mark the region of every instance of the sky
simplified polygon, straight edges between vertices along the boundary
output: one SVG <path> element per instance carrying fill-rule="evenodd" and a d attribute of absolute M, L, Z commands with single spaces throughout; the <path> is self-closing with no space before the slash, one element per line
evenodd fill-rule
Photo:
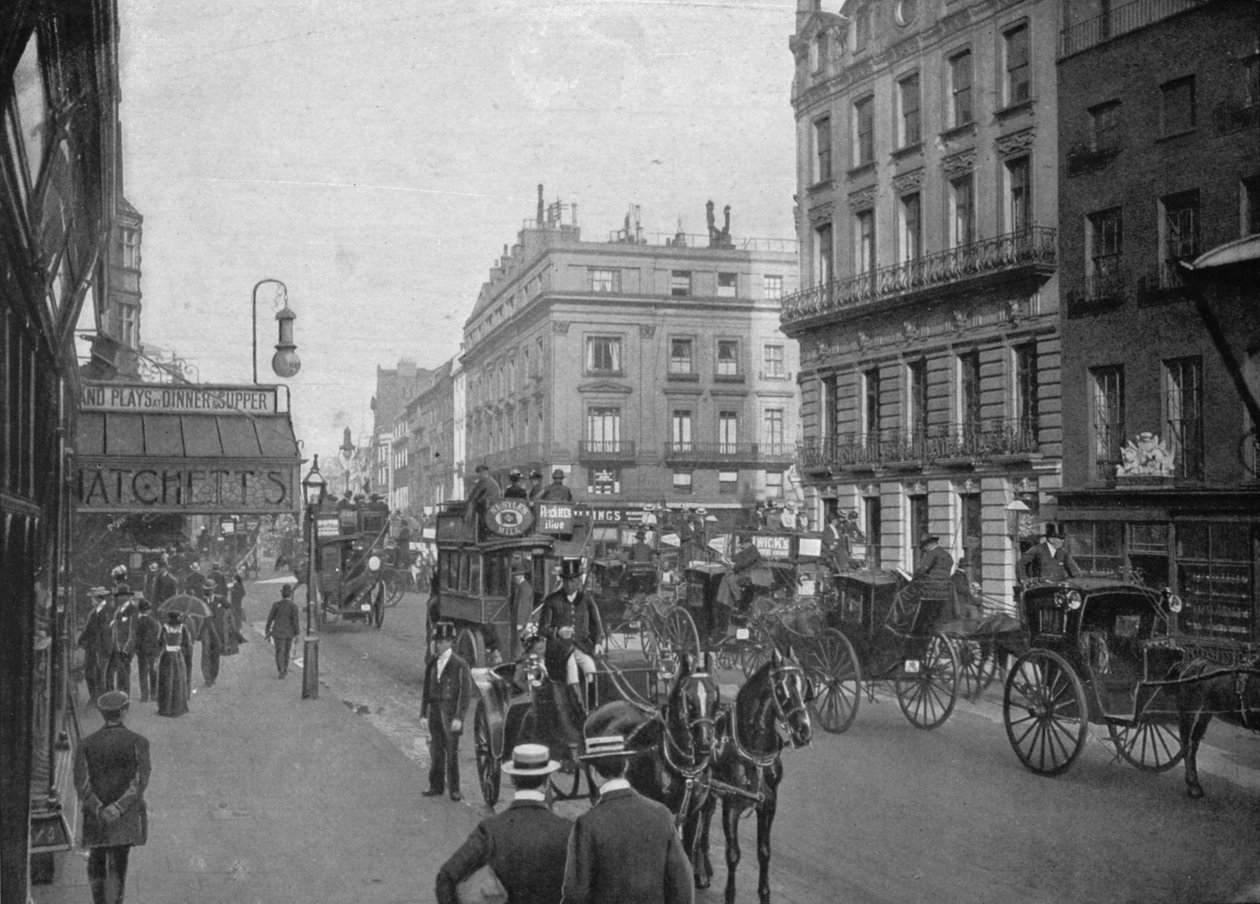
<path fill-rule="evenodd" d="M 334 457 L 346 425 L 357 438 L 369 434 L 376 370 L 409 358 L 433 368 L 457 354 L 463 325 L 495 260 L 536 210 L 537 184 L 544 184 L 547 202 L 575 203 L 584 239 L 601 240 L 621 226 L 629 205 L 637 203 L 647 232 L 706 232 L 705 201 L 731 206 L 734 237 L 794 237 L 795 143 L 790 94 L 795 0 L 560 0 L 424 0 L 415 4 L 369 0 L 225 0 L 211 4 L 176 0 L 119 0 L 125 196 L 142 215 L 142 343 L 174 351 L 192 363 L 200 382 L 250 383 L 252 289 L 263 278 L 283 281 L 293 311 L 301 372 L 291 380 L 293 419 L 305 451 Z M 259 382 L 272 382 L 275 286 L 258 290 Z"/>

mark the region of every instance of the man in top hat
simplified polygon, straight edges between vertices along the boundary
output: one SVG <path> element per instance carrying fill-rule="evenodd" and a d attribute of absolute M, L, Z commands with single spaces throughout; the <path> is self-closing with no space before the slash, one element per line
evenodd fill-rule
<path fill-rule="evenodd" d="M 509 776 L 515 791 L 512 803 L 502 812 L 484 819 L 461 846 L 439 869 L 436 881 L 437 904 L 457 904 L 457 885 L 487 863 L 505 888 L 508 902 L 553 904 L 560 899 L 568 839 L 573 824 L 551 811 L 545 790 L 551 774 L 559 768 L 558 762 L 550 759 L 548 747 L 540 744 L 519 744 L 512 750 L 512 762 L 502 765 L 502 772 Z"/>
<path fill-rule="evenodd" d="M 115 690 L 101 695 L 98 705 L 105 724 L 80 744 L 74 764 L 75 787 L 81 803 L 81 846 L 90 850 L 87 870 L 93 904 L 119 904 L 123 903 L 130 848 L 147 841 L 147 812 L 144 795 L 150 776 L 149 741 L 122 725 L 129 701 L 126 693 Z"/>
<path fill-rule="evenodd" d="M 521 483 L 523 474 L 515 468 L 510 471 L 508 476 L 509 484 L 505 489 L 503 494 L 504 498 L 516 498 L 524 500 L 528 500 L 528 491 Z"/>
<path fill-rule="evenodd" d="M 183 590 L 185 594 L 196 596 L 200 599 L 203 595 L 203 588 L 204 580 L 200 572 L 200 568 L 198 562 L 194 561 L 189 564 L 189 573 L 184 579 L 183 586 Z"/>
<path fill-rule="evenodd" d="M 1060 527 L 1052 523 L 1047 523 L 1041 540 L 1022 555 L 1018 564 L 1018 575 L 1021 581 L 1026 582 L 1037 580 L 1044 581 L 1060 581 L 1079 576 L 1081 570 L 1064 547 L 1064 536 Z"/>
<path fill-rule="evenodd" d="M 301 634 L 299 609 L 292 599 L 293 585 L 285 584 L 280 588 L 281 598 L 273 603 L 266 620 L 264 632 L 266 638 L 275 644 L 275 659 L 280 680 L 286 677 L 293 639 Z"/>
<path fill-rule="evenodd" d="M 171 573 L 169 561 L 165 556 L 157 565 L 157 571 L 152 583 L 151 594 L 148 598 L 152 605 L 157 607 L 179 592 L 178 582 Z"/>
<path fill-rule="evenodd" d="M 849 568 L 851 547 L 849 538 L 844 528 L 844 520 L 837 509 L 828 515 L 827 525 L 822 534 L 821 543 L 823 558 L 832 568 L 836 572 L 844 571 Z"/>
<path fill-rule="evenodd" d="M 114 614 L 111 622 L 112 644 L 106 679 L 106 683 L 109 688 L 130 693 L 131 667 L 136 650 L 139 618 L 139 610 L 132 592 L 124 583 L 115 588 L 113 593 L 115 604 Z"/>
<path fill-rule="evenodd" d="M 84 673 L 90 705 L 96 705 L 100 696 L 109 689 L 106 680 L 110 658 L 113 648 L 113 633 L 111 624 L 113 615 L 112 596 L 105 587 L 95 587 L 87 592 L 94 608 L 87 617 L 77 642 L 84 651 Z"/>
<path fill-rule="evenodd" d="M 592 596 L 583 589 L 583 579 L 579 560 L 565 560 L 562 567 L 563 586 L 544 600 L 538 631 L 546 641 L 545 665 L 553 679 L 564 676 L 571 703 L 577 713 L 584 717 L 586 712 L 585 682 L 594 676 L 596 667 L 593 656 L 602 653 L 602 626 L 598 609 Z"/>
<path fill-rule="evenodd" d="M 596 904 L 607 901 L 631 901 L 637 904 L 690 904 L 693 900 L 691 866 L 674 827 L 674 818 L 668 808 L 637 793 L 624 777 L 629 753 L 621 735 L 587 737 L 581 759 L 592 767 L 594 781 L 599 785 L 599 798 L 592 808 L 577 818 L 568 840 L 561 904 Z"/>
<path fill-rule="evenodd" d="M 943 587 L 948 583 L 953 567 L 953 558 L 948 552 L 939 546 L 939 537 L 926 531 L 921 538 L 922 555 L 913 575 L 914 579 Z"/>
<path fill-rule="evenodd" d="M 570 489 L 564 485 L 565 472 L 557 467 L 552 474 L 553 482 L 543 489 L 539 497 L 542 501 L 573 502 L 573 497 Z"/>
<path fill-rule="evenodd" d="M 461 801 L 458 746 L 469 699 L 470 672 L 468 664 L 451 649 L 455 635 L 454 625 L 448 622 L 437 622 L 433 627 L 436 654 L 427 664 L 423 679 L 421 721 L 427 723 L 430 739 L 430 754 L 429 789 L 422 794 L 427 797 L 440 796 L 448 790 L 452 801 Z"/>

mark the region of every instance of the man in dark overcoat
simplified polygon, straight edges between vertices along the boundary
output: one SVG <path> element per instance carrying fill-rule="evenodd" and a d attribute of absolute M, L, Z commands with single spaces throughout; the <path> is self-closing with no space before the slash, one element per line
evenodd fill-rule
<path fill-rule="evenodd" d="M 143 844 L 147 841 L 147 813 L 144 795 L 150 776 L 149 741 L 122 725 L 129 701 L 126 692 L 110 691 L 101 696 L 98 707 L 105 721 L 103 727 L 83 740 L 77 753 L 74 768 L 75 787 L 81 802 L 81 845 L 89 850 L 88 878 L 94 904 L 123 904 L 130 847 Z"/>
<path fill-rule="evenodd" d="M 138 605 L 139 611 L 136 632 L 136 642 L 135 649 L 141 702 L 148 702 L 157 698 L 157 663 L 162 651 L 161 624 L 154 615 L 149 601 L 143 598 Z"/>
<path fill-rule="evenodd" d="M 94 607 L 88 616 L 78 639 L 78 646 L 84 650 L 84 673 L 90 705 L 95 705 L 102 694 L 109 689 L 106 683 L 108 666 L 113 647 L 113 633 L 111 624 L 113 612 L 109 591 L 103 587 L 97 587 L 87 591 Z"/>
<path fill-rule="evenodd" d="M 573 497 L 570 488 L 564 485 L 565 472 L 558 468 L 553 471 L 553 482 L 544 488 L 537 497 L 542 501 L 565 502 L 573 502 Z"/>
<path fill-rule="evenodd" d="M 588 737 L 582 759 L 592 766 L 594 780 L 600 786 L 598 800 L 591 809 L 577 818 L 569 838 L 561 904 L 596 904 L 613 901 L 640 904 L 690 904 L 693 900 L 691 867 L 675 829 L 673 816 L 665 806 L 634 791 L 624 776 L 628 754 L 622 736 Z"/>
<path fill-rule="evenodd" d="M 545 666 L 553 680 L 564 677 L 571 703 L 577 713 L 584 715 L 587 709 L 583 673 L 588 681 L 596 673 L 594 657 L 602 652 L 603 631 L 599 612 L 593 597 L 583 589 L 580 561 L 567 559 L 562 566 L 562 587 L 545 598 L 539 621 L 539 633 L 546 641 Z"/>
<path fill-rule="evenodd" d="M 151 603 L 154 607 L 158 607 L 169 598 L 179 593 L 179 583 L 171 573 L 169 564 L 164 560 L 158 564 L 157 574 L 153 581 Z"/>
<path fill-rule="evenodd" d="M 515 788 L 514 800 L 507 809 L 482 821 L 462 845 L 440 868 L 436 880 L 437 904 L 457 904 L 457 885 L 487 863 L 507 891 L 508 901 L 514 904 L 553 904 L 560 899 L 568 838 L 573 824 L 551 811 L 545 789 L 551 775 L 560 765 L 549 757 L 548 747 L 538 744 L 520 744 L 513 749 L 512 761 L 501 766 Z"/>
<path fill-rule="evenodd" d="M 528 501 L 528 489 L 521 484 L 522 474 L 518 469 L 512 469 L 509 473 L 509 484 L 504 490 L 503 494 L 504 498 L 516 498 Z"/>
<path fill-rule="evenodd" d="M 1045 525 L 1042 540 L 1022 555 L 1018 564 L 1018 575 L 1021 581 L 1027 582 L 1032 580 L 1051 581 L 1060 581 L 1079 576 L 1080 569 L 1064 547 L 1064 536 L 1059 526 L 1052 523 Z"/>
<path fill-rule="evenodd" d="M 298 606 L 292 601 L 293 585 L 286 584 L 281 586 L 281 598 L 273 603 L 266 620 L 264 632 L 266 638 L 275 644 L 275 659 L 278 671 L 278 677 L 282 679 L 286 676 L 290 657 L 293 639 L 301 634 Z"/>
<path fill-rule="evenodd" d="M 114 589 L 115 608 L 111 626 L 113 639 L 106 679 L 109 688 L 130 693 L 131 669 L 136 650 L 139 613 L 133 592 L 123 583 Z"/>
<path fill-rule="evenodd" d="M 936 586 L 943 587 L 947 585 L 953 568 L 953 557 L 939 546 L 939 537 L 933 534 L 926 533 L 921 537 L 922 557 L 913 575 L 914 579 Z"/>
<path fill-rule="evenodd" d="M 429 789 L 422 794 L 427 797 L 439 796 L 448 791 L 452 801 L 461 801 L 458 752 L 458 746 L 463 727 L 463 717 L 468 707 L 471 678 L 468 664 L 452 650 L 455 633 L 454 624 L 438 621 L 433 627 L 436 654 L 427 664 L 423 681 L 421 719 L 426 722 L 430 736 L 430 756 Z"/>

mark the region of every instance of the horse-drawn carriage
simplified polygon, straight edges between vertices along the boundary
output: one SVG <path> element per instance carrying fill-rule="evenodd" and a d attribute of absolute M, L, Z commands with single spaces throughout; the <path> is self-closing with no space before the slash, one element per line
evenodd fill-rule
<path fill-rule="evenodd" d="M 320 625 L 332 621 L 358 622 L 380 628 L 383 623 L 387 591 L 382 576 L 384 542 L 388 531 L 388 511 L 367 508 L 343 508 L 317 512 L 314 523 L 317 591 L 316 617 Z M 305 554 L 291 564 L 299 585 L 307 581 L 308 565 Z"/>

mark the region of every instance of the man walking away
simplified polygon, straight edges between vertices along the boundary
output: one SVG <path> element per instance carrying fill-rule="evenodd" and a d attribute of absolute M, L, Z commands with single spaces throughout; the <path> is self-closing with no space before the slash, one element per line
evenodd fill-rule
<path fill-rule="evenodd" d="M 538 744 L 520 744 L 513 749 L 512 761 L 501 768 L 516 788 L 513 801 L 506 810 L 483 820 L 462 845 L 440 868 L 436 880 L 437 904 L 457 904 L 457 885 L 488 863 L 504 888 L 510 904 L 554 904 L 561 896 L 567 842 L 573 824 L 551 811 L 545 790 L 551 774 L 559 769 L 559 764 L 549 758 L 548 747 Z"/>
<path fill-rule="evenodd" d="M 90 705 L 95 706 L 100 696 L 107 690 L 106 677 L 113 644 L 112 625 L 112 610 L 109 593 L 104 587 L 97 587 L 87 591 L 94 607 L 85 621 L 85 625 L 78 639 L 78 646 L 84 650 L 84 671 Z"/>
<path fill-rule="evenodd" d="M 157 663 L 162 651 L 161 624 L 153 615 L 150 603 L 147 599 L 142 599 L 139 604 L 139 613 L 136 631 L 136 652 L 141 703 L 157 699 Z"/>
<path fill-rule="evenodd" d="M 214 614 L 217 610 L 214 594 L 214 581 L 207 580 L 203 586 L 207 603 L 212 613 L 210 617 L 202 619 L 197 638 L 201 645 L 200 666 L 203 677 L 204 687 L 208 688 L 214 685 L 218 677 L 222 652 L 222 636 L 219 623 Z"/>
<path fill-rule="evenodd" d="M 570 489 L 564 485 L 565 472 L 558 468 L 553 471 L 553 482 L 542 490 L 538 498 L 543 501 L 572 502 L 573 497 Z"/>
<path fill-rule="evenodd" d="M 106 683 L 110 689 L 119 690 L 130 694 L 131 665 L 135 654 L 139 611 L 134 600 L 134 594 L 124 583 L 115 588 L 114 595 L 116 606 L 111 628 L 113 640 Z"/>
<path fill-rule="evenodd" d="M 265 637 L 274 643 L 278 677 L 282 679 L 286 677 L 291 651 L 293 639 L 300 634 L 299 610 L 292 599 L 293 587 L 286 584 L 281 587 L 281 598 L 273 603 L 265 624 Z"/>
<path fill-rule="evenodd" d="M 690 904 L 693 900 L 691 867 L 674 828 L 674 817 L 664 805 L 648 799 L 632 789 L 624 776 L 628 755 L 623 736 L 587 737 L 582 759 L 593 767 L 593 778 L 600 787 L 596 805 L 577 818 L 569 838 L 561 904 L 599 904 L 613 900 L 639 904 Z"/>
<path fill-rule="evenodd" d="M 150 778 L 149 741 L 122 725 L 130 701 L 123 691 L 110 691 L 101 696 L 98 707 L 105 721 L 104 726 L 84 740 L 77 753 L 74 769 L 75 786 L 81 802 L 82 816 L 81 845 L 89 850 L 88 878 L 94 904 L 123 904 L 130 847 L 143 844 L 147 841 L 147 812 L 143 794 Z"/>
<path fill-rule="evenodd" d="M 470 672 L 468 664 L 453 652 L 454 624 L 439 621 L 434 626 L 434 641 L 437 653 L 428 663 L 423 680 L 421 720 L 426 722 L 430 736 L 430 756 L 429 789 L 422 794 L 427 797 L 441 796 L 448 788 L 451 801 L 461 801 L 458 750 L 463 717 L 467 709 L 469 696 Z"/>

